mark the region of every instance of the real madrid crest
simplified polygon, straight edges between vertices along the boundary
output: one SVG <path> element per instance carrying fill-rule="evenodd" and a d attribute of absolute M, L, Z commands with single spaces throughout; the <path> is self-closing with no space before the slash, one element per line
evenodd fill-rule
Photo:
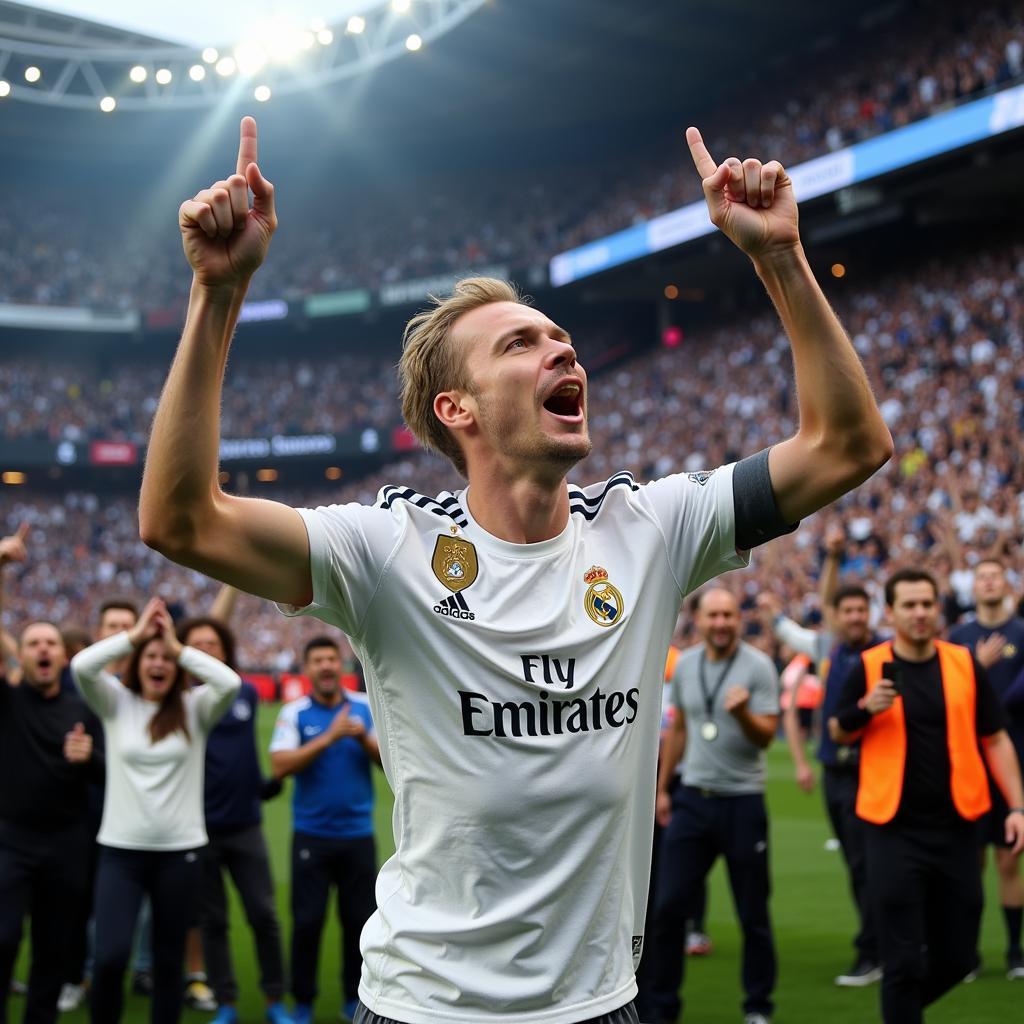
<path fill-rule="evenodd" d="M 609 573 L 603 567 L 593 566 L 584 574 L 583 580 L 588 586 L 584 600 L 585 611 L 594 622 L 603 627 L 612 627 L 621 619 L 624 609 L 624 601 L 621 593 L 609 580 Z"/>
<path fill-rule="evenodd" d="M 436 542 L 431 564 L 434 574 L 445 587 L 454 593 L 458 593 L 467 588 L 477 579 L 479 568 L 476 550 L 470 542 L 453 537 L 439 536 Z"/>

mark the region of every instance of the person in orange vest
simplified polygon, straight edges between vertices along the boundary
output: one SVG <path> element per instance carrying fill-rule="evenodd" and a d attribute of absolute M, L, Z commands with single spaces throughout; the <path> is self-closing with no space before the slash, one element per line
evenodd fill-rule
<path fill-rule="evenodd" d="M 991 799 L 983 758 L 1010 806 L 1003 825 L 1009 847 L 1024 850 L 1024 796 L 1019 763 L 1006 730 L 1006 716 L 987 675 L 968 648 L 936 639 L 940 626 L 940 608 L 935 578 L 921 570 L 909 568 L 896 571 L 885 584 L 886 613 L 895 637 L 866 650 L 845 681 L 837 715 L 828 724 L 837 743 L 861 742 L 856 814 L 865 821 L 868 889 L 881 941 L 882 969 L 881 1002 L 884 1024 L 921 1024 L 924 1008 L 966 977 L 974 962 L 982 904 L 982 891 L 974 822 L 989 810 Z"/>

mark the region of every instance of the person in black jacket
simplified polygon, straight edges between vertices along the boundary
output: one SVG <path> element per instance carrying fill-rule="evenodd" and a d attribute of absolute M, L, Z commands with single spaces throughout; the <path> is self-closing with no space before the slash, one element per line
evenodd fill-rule
<path fill-rule="evenodd" d="M 268 850 L 262 829 L 261 802 L 281 792 L 281 781 L 262 777 L 256 746 L 256 719 L 259 700 L 255 687 L 244 681 L 235 702 L 208 736 L 206 755 L 204 791 L 205 815 L 209 844 L 203 851 L 203 876 L 200 905 L 200 918 L 207 977 L 220 1009 L 212 1024 L 235 1024 L 238 986 L 231 962 L 224 874 L 230 876 L 240 896 L 255 941 L 260 970 L 260 984 L 267 1002 L 266 1017 L 273 1024 L 286 1024 L 291 1018 L 281 1001 L 286 989 L 280 926 L 276 910 Z M 233 632 L 215 615 L 190 618 L 177 626 L 181 643 L 197 648 L 234 668 L 235 643 Z"/>
<path fill-rule="evenodd" d="M 26 915 L 31 918 L 32 961 L 24 1020 L 29 1024 L 54 1022 L 67 952 L 67 919 L 83 899 L 87 883 L 85 868 L 90 837 L 87 829 L 89 783 L 102 778 L 103 762 L 94 752 L 93 739 L 101 729 L 79 695 L 61 687 L 61 674 L 67 660 L 60 631 L 50 622 L 34 622 L 20 636 L 18 654 L 23 676 L 16 687 L 0 676 L 0 777 L 18 782 L 0 787 L 0 1024 L 6 1021 L 5 1001 Z"/>

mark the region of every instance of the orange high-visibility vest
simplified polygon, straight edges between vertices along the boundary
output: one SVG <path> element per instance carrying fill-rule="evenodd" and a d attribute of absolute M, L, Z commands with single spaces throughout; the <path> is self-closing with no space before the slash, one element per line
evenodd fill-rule
<path fill-rule="evenodd" d="M 943 641 L 936 641 L 946 710 L 947 739 L 951 765 L 950 785 L 953 803 L 960 817 L 974 821 L 991 808 L 991 797 L 976 734 L 976 684 L 973 662 L 969 649 Z M 897 812 L 902 795 L 907 743 L 905 715 L 902 698 L 898 696 L 889 709 L 874 716 L 864 731 L 861 741 L 859 786 L 856 804 L 856 815 L 869 822 L 881 825 L 891 821 Z M 882 666 L 893 659 L 892 642 L 886 642 L 862 652 L 869 694 L 882 678 Z"/>

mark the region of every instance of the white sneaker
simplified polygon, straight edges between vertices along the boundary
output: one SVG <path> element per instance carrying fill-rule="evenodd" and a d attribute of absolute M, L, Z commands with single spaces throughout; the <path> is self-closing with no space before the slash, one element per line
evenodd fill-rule
<path fill-rule="evenodd" d="M 79 1008 L 82 1004 L 85 998 L 86 990 L 84 986 L 70 983 L 65 983 L 62 987 L 57 1004 L 57 1008 L 59 1012 L 64 1013 L 73 1011 Z"/>
<path fill-rule="evenodd" d="M 747 1013 L 744 1018 L 744 1024 L 771 1024 L 770 1018 L 760 1013 Z"/>

